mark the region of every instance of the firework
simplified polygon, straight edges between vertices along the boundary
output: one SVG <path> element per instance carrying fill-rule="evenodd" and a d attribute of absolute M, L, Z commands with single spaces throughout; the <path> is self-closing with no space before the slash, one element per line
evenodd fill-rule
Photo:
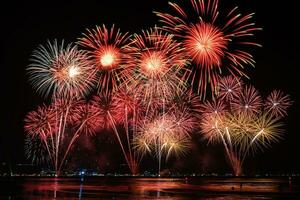
<path fill-rule="evenodd" d="M 184 112 L 185 111 L 191 114 L 195 118 L 197 118 L 200 112 L 201 108 L 200 98 L 198 95 L 194 94 L 192 90 L 186 90 L 179 93 L 175 94 L 171 100 L 169 101 L 168 102 L 167 106 L 167 110 L 176 110 Z"/>
<path fill-rule="evenodd" d="M 272 143 L 277 142 L 282 138 L 283 131 L 282 126 L 283 126 L 282 122 L 279 122 L 280 118 L 275 118 L 269 115 L 265 114 L 259 116 L 253 125 L 253 130 L 255 133 L 252 138 L 251 142 L 251 146 L 254 150 L 258 148 L 263 149 L 263 147 L 269 147 Z"/>
<path fill-rule="evenodd" d="M 237 98 L 237 95 L 241 92 L 243 83 L 241 82 L 240 78 L 230 75 L 231 76 L 222 77 L 218 85 L 218 95 L 221 99 L 225 99 L 227 101 L 232 101 L 232 99 Z"/>
<path fill-rule="evenodd" d="M 99 113 L 99 115 L 102 119 L 102 128 L 105 129 L 111 129 L 114 124 L 119 124 L 119 119 L 122 119 L 122 114 L 117 108 L 117 102 L 115 96 L 112 94 L 100 94 L 92 97 L 92 99 L 90 102 L 90 103 L 95 111 L 95 112 Z"/>
<path fill-rule="evenodd" d="M 32 138 L 33 142 L 32 144 L 28 143 L 27 150 L 28 154 L 29 152 L 33 153 L 32 157 L 32 161 L 36 160 L 35 153 L 38 151 L 34 148 L 37 147 L 36 141 L 37 143 L 37 138 L 39 138 L 42 143 L 40 147 L 46 148 L 48 156 L 47 157 L 51 159 L 51 164 L 53 164 L 54 160 L 53 153 L 55 150 L 53 138 L 53 134 L 55 134 L 55 116 L 53 111 L 48 107 L 44 105 L 38 107 L 37 110 L 29 112 L 26 116 L 24 120 L 25 124 L 24 125 L 25 132 L 27 132 L 28 136 Z M 42 148 L 39 152 L 43 151 Z M 48 139 L 51 138 L 51 140 Z"/>
<path fill-rule="evenodd" d="M 51 95 L 55 97 L 57 96 L 61 96 L 65 98 L 74 97 L 79 97 L 83 96 L 89 92 L 92 88 L 94 83 L 93 65 L 89 61 L 87 54 L 83 51 L 77 49 L 77 46 L 73 46 L 70 44 L 65 46 L 64 41 L 59 44 L 56 39 L 52 44 L 49 40 L 46 46 L 41 45 L 33 52 L 31 60 L 32 63 L 28 66 L 27 71 L 30 77 L 30 80 L 34 88 L 39 92 L 45 97 Z"/>
<path fill-rule="evenodd" d="M 103 124 L 102 117 L 98 109 L 94 107 L 94 105 L 90 103 L 83 103 L 75 108 L 76 110 L 76 115 L 74 120 L 74 124 L 76 128 L 76 129 L 80 130 L 80 132 L 90 135 L 94 135 L 100 128 Z"/>
<path fill-rule="evenodd" d="M 50 158 L 46 147 L 44 142 L 42 142 L 40 137 L 36 135 L 33 136 L 27 135 L 25 139 L 25 154 L 27 159 L 30 159 L 33 164 L 41 165 L 46 164 L 50 162 Z"/>
<path fill-rule="evenodd" d="M 272 93 L 267 99 L 266 103 L 265 110 L 261 109 L 263 105 L 261 97 L 256 89 L 252 86 L 246 85 L 242 87 L 238 81 L 233 79 L 233 77 L 227 77 L 220 82 L 220 89 L 219 96 L 210 102 L 206 102 L 202 105 L 200 126 L 204 139 L 211 143 L 220 143 L 224 146 L 226 154 L 233 169 L 238 176 L 241 172 L 244 160 L 249 153 L 255 153 L 258 149 L 262 149 L 281 139 L 283 131 L 279 116 L 270 111 L 270 104 L 276 102 L 280 99 L 284 99 L 285 105 L 290 104 L 288 97 L 278 93 L 277 91 Z M 283 106 L 280 113 L 285 113 L 288 106 Z M 231 93 L 228 92 L 228 88 L 232 88 Z"/>
<path fill-rule="evenodd" d="M 130 87 L 134 89 L 137 94 L 142 94 L 143 100 L 145 102 L 149 105 L 160 102 L 173 95 L 183 87 L 184 87 L 184 83 L 180 77 L 180 70 L 183 68 L 187 61 L 185 54 L 180 46 L 180 44 L 173 40 L 172 35 L 162 32 L 156 27 L 147 31 L 143 31 L 141 35 L 135 34 L 130 45 L 128 46 L 127 50 L 133 59 L 129 59 L 128 66 L 133 69 L 132 73 L 132 77 L 129 81 Z"/>
<path fill-rule="evenodd" d="M 33 137 L 37 136 L 43 139 L 47 138 L 47 136 L 52 134 L 55 121 L 54 118 L 54 113 L 48 106 L 44 105 L 43 106 L 39 106 L 36 110 L 29 112 L 26 116 L 24 120 L 25 123 L 24 128 L 27 133 L 31 136 Z"/>
<path fill-rule="evenodd" d="M 206 94 L 207 85 L 210 84 L 211 91 L 214 92 L 219 81 L 219 75 L 224 71 L 228 71 L 233 74 L 246 75 L 244 71 L 244 65 L 254 65 L 254 60 L 248 50 L 248 46 L 261 46 L 251 41 L 255 31 L 259 30 L 252 21 L 253 13 L 246 15 L 241 15 L 236 7 L 228 12 L 227 14 L 219 12 L 218 7 L 219 3 L 218 0 L 214 1 L 198 0 L 190 0 L 189 5 L 190 10 L 185 10 L 178 4 L 170 2 L 169 4 L 173 10 L 172 14 L 167 13 L 155 12 L 159 19 L 164 24 L 163 29 L 173 34 L 182 40 L 186 51 L 197 68 L 192 71 L 192 84 L 198 82 L 197 91 L 204 98 Z M 218 19 L 224 15 L 222 21 Z"/>
<path fill-rule="evenodd" d="M 173 112 L 174 113 L 162 114 L 157 114 L 149 115 L 143 120 L 139 123 L 138 128 L 138 133 L 134 140 L 135 149 L 140 153 L 142 158 L 147 152 L 152 153 L 158 158 L 158 170 L 160 174 L 161 162 L 162 156 L 165 155 L 167 161 L 171 154 L 174 154 L 178 156 L 184 154 L 187 150 L 191 141 L 189 134 L 193 129 L 195 121 L 193 117 L 189 113 L 185 113 Z"/>
<path fill-rule="evenodd" d="M 117 126 L 118 125 L 122 124 L 123 121 L 124 123 L 124 117 L 125 119 L 125 123 L 128 116 L 128 113 L 126 113 L 126 108 L 128 112 L 128 105 L 125 99 L 120 100 L 120 96 L 119 94 L 117 99 L 115 93 L 110 93 L 103 95 L 101 94 L 94 96 L 92 100 L 91 101 L 91 105 L 98 111 L 96 112 L 100 114 L 103 123 L 102 128 L 105 129 L 113 129 L 114 132 L 118 142 L 120 146 L 125 159 L 132 173 L 136 173 L 136 164 L 137 164 L 132 156 L 131 151 L 130 139 L 128 131 L 128 129 L 126 129 L 126 138 L 127 140 L 125 142 L 123 141 L 120 133 Z M 126 149 L 126 145 L 128 145 L 129 153 L 127 153 Z M 121 101 L 123 101 L 123 105 L 119 105 Z M 128 123 L 126 123 L 125 126 L 128 126 Z M 126 116 L 123 115 L 126 114 Z"/>
<path fill-rule="evenodd" d="M 216 144 L 217 143 L 224 142 L 224 137 L 227 137 L 225 133 L 225 132 L 220 131 L 222 130 L 227 126 L 226 121 L 227 112 L 226 115 L 221 115 L 213 113 L 210 114 L 206 114 L 202 115 L 202 119 L 200 120 L 200 124 L 201 132 L 203 135 L 204 139 L 205 139 L 209 142 L 207 143 L 212 143 Z"/>
<path fill-rule="evenodd" d="M 252 86 L 247 86 L 237 95 L 239 95 L 238 98 L 234 98 L 232 101 L 232 108 L 235 112 L 249 114 L 249 115 L 253 114 L 258 113 L 262 110 L 262 105 L 263 105 L 261 96 L 259 94 L 257 90 Z"/>
<path fill-rule="evenodd" d="M 203 113 L 204 115 L 208 114 L 206 115 L 213 115 L 211 114 L 217 115 L 221 115 L 225 113 L 226 111 L 226 106 L 222 100 L 217 99 L 212 101 L 207 101 L 203 103 L 200 109 L 201 113 Z"/>
<path fill-rule="evenodd" d="M 270 94 L 267 98 L 265 104 L 265 108 L 267 111 L 268 112 L 277 117 L 281 116 L 282 117 L 286 116 L 287 114 L 287 109 L 292 105 L 292 101 L 290 99 L 289 95 L 284 95 L 283 91 L 275 90 L 270 93 Z"/>
<path fill-rule="evenodd" d="M 115 91 L 113 90 L 117 89 L 122 82 L 127 79 L 128 74 L 128 70 L 125 64 L 129 58 L 126 53 L 124 49 L 128 46 L 129 38 L 128 33 L 121 33 L 119 29 L 115 29 L 114 25 L 108 30 L 104 24 L 102 27 L 98 26 L 94 29 L 88 30 L 87 28 L 87 33 L 83 34 L 83 38 L 79 38 L 78 44 L 88 49 L 89 54 L 91 54 L 93 66 L 94 66 L 97 73 L 98 83 L 98 92 L 104 91 L 106 93 L 110 90 Z"/>

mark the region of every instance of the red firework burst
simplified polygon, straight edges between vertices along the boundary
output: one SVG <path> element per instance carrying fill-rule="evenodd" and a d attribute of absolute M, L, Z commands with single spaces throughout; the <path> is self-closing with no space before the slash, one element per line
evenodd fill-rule
<path fill-rule="evenodd" d="M 38 136 L 42 139 L 46 139 L 47 136 L 52 134 L 54 133 L 55 121 L 55 113 L 48 107 L 44 105 L 42 106 L 38 106 L 36 110 L 29 112 L 26 116 L 24 120 L 25 123 L 24 128 L 27 133 L 33 137 Z"/>
<path fill-rule="evenodd" d="M 191 55 L 192 59 L 197 63 L 202 66 L 203 69 L 210 69 L 211 66 L 221 67 L 221 61 L 224 56 L 224 52 L 227 48 L 228 41 L 224 38 L 223 33 L 219 29 L 208 23 L 201 22 L 198 24 L 192 25 L 186 38 L 184 41 L 184 45 L 186 49 Z M 206 73 L 208 72 L 203 72 Z"/>
<path fill-rule="evenodd" d="M 283 117 L 287 115 L 287 110 L 292 104 L 292 102 L 289 96 L 290 95 L 285 95 L 282 91 L 278 90 L 273 90 L 267 98 L 265 104 L 265 109 L 270 113 L 276 117 Z"/>
<path fill-rule="evenodd" d="M 181 111 L 186 111 L 191 114 L 196 118 L 197 118 L 200 113 L 201 109 L 201 105 L 199 96 L 194 94 L 192 90 L 188 90 L 173 96 L 175 97 L 167 103 L 167 109 L 173 110 L 171 109 L 173 109 Z"/>
<path fill-rule="evenodd" d="M 124 123 L 128 123 L 127 119 L 128 121 L 134 114 L 136 118 L 139 113 L 138 112 L 138 111 L 140 108 L 140 97 L 132 92 L 133 91 L 127 90 L 122 89 L 120 90 L 114 94 L 114 97 L 116 101 L 116 110 L 121 113 L 120 114 L 119 116 L 122 118 L 116 120 L 120 122 L 123 121 Z"/>
<path fill-rule="evenodd" d="M 59 126 L 59 123 L 63 121 L 65 122 L 63 123 L 68 123 L 73 124 L 77 119 L 77 107 L 81 106 L 84 102 L 83 100 L 79 99 L 71 99 L 55 98 L 51 104 L 50 106 L 52 111 L 55 113 L 57 126 Z"/>
<path fill-rule="evenodd" d="M 219 1 L 203 0 L 190 0 L 190 7 L 193 11 L 185 10 L 179 5 L 175 3 L 169 3 L 173 10 L 173 14 L 157 12 L 156 13 L 160 20 L 165 26 L 162 28 L 175 35 L 181 39 L 188 54 L 197 67 L 195 70 L 192 70 L 192 83 L 195 84 L 198 82 L 197 87 L 198 93 L 205 98 L 208 83 L 213 93 L 216 89 L 216 87 L 219 80 L 219 76 L 222 72 L 225 69 L 233 74 L 237 74 L 246 76 L 244 70 L 244 65 L 253 65 L 254 63 L 252 56 L 246 48 L 250 46 L 261 46 L 251 41 L 254 32 L 261 29 L 256 27 L 254 23 L 251 20 L 254 14 L 242 15 L 238 12 L 236 7 L 225 14 L 221 21 L 217 18 L 222 14 L 218 9 Z"/>
<path fill-rule="evenodd" d="M 99 115 L 102 119 L 100 120 L 104 123 L 102 123 L 102 128 L 105 129 L 109 129 L 119 123 L 121 122 L 118 120 L 123 118 L 123 112 L 120 112 L 118 108 L 117 110 L 117 102 L 115 97 L 110 93 L 111 94 L 103 94 L 95 95 L 90 102 L 90 103 L 94 110 L 94 112 L 99 113 Z"/>
<path fill-rule="evenodd" d="M 115 90 L 124 80 L 128 74 L 126 68 L 125 64 L 128 58 L 128 57 L 124 50 L 128 44 L 129 40 L 128 33 L 121 33 L 120 29 L 116 29 L 113 25 L 109 31 L 104 25 L 101 27 L 97 25 L 95 29 L 89 30 L 87 28 L 87 33 L 82 36 L 84 37 L 80 38 L 78 44 L 88 49 L 89 53 L 91 54 L 93 63 L 96 68 L 97 73 L 98 77 L 98 92 L 103 91 L 108 92 L 109 89 Z"/>
<path fill-rule="evenodd" d="M 90 103 L 81 103 L 83 104 L 77 106 L 76 109 L 76 113 L 75 115 L 74 126 L 75 124 L 76 128 L 82 130 L 79 132 L 91 135 L 95 134 L 100 128 L 103 124 L 103 118 L 102 118 L 98 109 L 94 107 L 94 105 Z"/>

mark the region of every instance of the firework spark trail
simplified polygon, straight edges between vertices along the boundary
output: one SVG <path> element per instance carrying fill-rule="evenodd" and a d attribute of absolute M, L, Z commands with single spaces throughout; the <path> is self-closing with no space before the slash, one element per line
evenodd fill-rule
<path fill-rule="evenodd" d="M 60 172 L 61 169 L 70 151 L 70 150 L 74 143 L 77 139 L 82 133 L 91 135 L 95 134 L 103 123 L 99 110 L 95 108 L 93 104 L 89 103 L 82 102 L 76 106 L 75 111 L 73 118 L 73 123 L 72 123 L 77 129 L 73 135 L 70 141 L 62 159 L 59 166 L 58 171 Z"/>
<path fill-rule="evenodd" d="M 63 163 L 60 162 L 64 161 L 59 159 L 63 146 L 62 146 L 65 139 L 65 133 L 67 124 L 72 122 L 73 120 L 73 115 L 74 115 L 76 111 L 76 107 L 81 105 L 83 101 L 75 99 L 69 99 L 57 98 L 53 100 L 52 104 L 52 108 L 55 113 L 55 122 L 56 122 L 55 126 L 55 130 L 57 130 L 57 134 L 55 134 L 55 142 L 56 140 L 55 147 L 55 170 L 58 176 L 60 173 L 61 166 Z"/>
<path fill-rule="evenodd" d="M 123 144 L 120 134 L 118 130 L 117 125 L 122 123 L 124 119 L 124 105 L 126 109 L 126 105 L 129 102 L 124 101 L 125 99 L 120 100 L 120 96 L 119 96 L 114 93 L 110 93 L 108 94 L 100 94 L 96 96 L 94 96 L 91 102 L 91 103 L 95 108 L 99 110 L 100 116 L 105 119 L 103 119 L 103 122 L 109 122 L 107 123 L 102 123 L 105 125 L 101 128 L 104 129 L 109 129 L 111 128 L 114 132 L 123 154 L 127 164 L 132 173 L 136 171 L 133 157 L 130 157 L 130 152 L 129 154 L 129 158 L 124 146 L 128 143 L 129 138 L 126 139 L 126 144 Z M 125 118 L 127 117 L 129 116 L 125 116 Z M 130 144 L 129 147 L 127 148 L 130 148 Z M 123 103 L 120 102 L 123 101 Z"/>
<path fill-rule="evenodd" d="M 87 29 L 87 33 L 84 33 L 82 38 L 79 38 L 78 44 L 83 47 L 87 48 L 88 52 L 91 56 L 93 65 L 97 75 L 98 83 L 97 89 L 98 93 L 102 92 L 106 93 L 117 90 L 124 81 L 128 79 L 129 74 L 128 73 L 129 71 L 126 64 L 130 58 L 125 51 L 128 45 L 129 41 L 129 33 L 121 33 L 120 29 L 116 29 L 114 25 L 108 30 L 105 25 L 101 26 L 96 26 L 96 28 L 91 30 Z"/>
<path fill-rule="evenodd" d="M 244 71 L 244 65 L 254 66 L 254 60 L 248 49 L 251 46 L 261 46 L 251 40 L 255 32 L 262 29 L 256 27 L 252 20 L 254 13 L 243 15 L 239 13 L 237 7 L 231 10 L 226 14 L 219 11 L 219 1 L 201 0 L 190 0 L 188 9 L 184 9 L 178 4 L 169 1 L 169 4 L 172 9 L 171 13 L 155 12 L 163 24 L 163 29 L 173 34 L 177 37 L 182 40 L 186 51 L 190 56 L 192 63 L 196 65 L 196 69 L 192 69 L 191 80 L 192 84 L 196 84 L 198 79 L 197 90 L 201 97 L 205 98 L 208 83 L 212 92 L 213 94 L 217 89 L 216 87 L 219 81 L 219 75 L 225 71 L 235 74 L 247 77 Z M 223 21 L 219 20 L 221 15 Z"/>
<path fill-rule="evenodd" d="M 133 151 L 132 146 L 132 141 L 135 136 L 135 129 L 134 129 L 136 122 L 136 114 L 135 114 L 139 107 L 140 102 L 139 97 L 135 94 L 133 94 L 133 91 L 122 89 L 115 94 L 115 96 L 117 103 L 117 110 L 120 112 L 124 113 L 122 119 L 118 119 L 123 122 L 121 123 L 124 125 L 127 144 L 129 155 L 129 159 L 131 166 L 130 168 L 132 173 L 135 174 L 137 173 L 137 167 L 139 163 L 138 159 Z M 130 123 L 129 125 L 130 122 L 133 127 L 133 129 L 131 133 L 129 129 Z"/>

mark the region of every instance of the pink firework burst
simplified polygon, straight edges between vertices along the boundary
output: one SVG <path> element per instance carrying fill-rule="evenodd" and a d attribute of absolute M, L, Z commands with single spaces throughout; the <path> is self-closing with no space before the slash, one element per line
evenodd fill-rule
<path fill-rule="evenodd" d="M 163 29 L 173 34 L 182 40 L 186 51 L 194 63 L 197 67 L 192 70 L 192 83 L 197 85 L 197 90 L 200 95 L 205 97 L 208 84 L 213 92 L 216 90 L 216 87 L 219 80 L 219 75 L 224 71 L 228 71 L 233 74 L 246 75 L 244 71 L 244 65 L 253 65 L 254 61 L 252 56 L 248 49 L 249 46 L 261 46 L 251 40 L 254 32 L 261 29 L 256 27 L 255 23 L 252 22 L 253 13 L 245 15 L 241 15 L 236 7 L 226 13 L 219 12 L 218 6 L 220 2 L 217 0 L 213 1 L 209 0 L 190 0 L 189 5 L 190 10 L 186 10 L 176 3 L 168 2 L 173 10 L 169 13 L 155 12 L 160 19 L 160 21 L 164 24 Z M 219 16 L 224 16 L 221 21 Z"/>
<path fill-rule="evenodd" d="M 217 115 L 215 116 L 223 115 L 225 114 L 227 110 L 226 109 L 226 105 L 223 100 L 217 99 L 212 101 L 207 101 L 202 104 L 200 110 L 203 115 Z"/>
<path fill-rule="evenodd" d="M 285 95 L 282 91 L 278 90 L 275 90 L 271 92 L 267 98 L 265 104 L 265 109 L 270 113 L 276 117 L 283 117 L 287 115 L 287 110 L 292 104 L 292 102 L 289 96 L 290 95 Z"/>
<path fill-rule="evenodd" d="M 233 111 L 238 113 L 242 113 L 250 115 L 259 113 L 261 111 L 262 107 L 262 99 L 259 93 L 254 87 L 250 85 L 249 87 L 247 84 L 239 94 L 237 98 L 234 98 L 231 104 Z"/>
<path fill-rule="evenodd" d="M 83 34 L 83 38 L 79 38 L 78 44 L 88 49 L 88 51 L 92 57 L 92 62 L 97 72 L 98 80 L 98 92 L 104 91 L 107 92 L 111 89 L 114 90 L 126 79 L 128 75 L 125 63 L 127 62 L 128 57 L 125 51 L 126 46 L 127 46 L 129 41 L 129 37 L 128 33 L 121 33 L 119 29 L 115 29 L 114 25 L 108 30 L 104 24 L 102 27 L 98 26 L 94 29 L 87 29 L 87 33 Z"/>
<path fill-rule="evenodd" d="M 216 143 L 220 142 L 223 136 L 223 133 L 220 132 L 220 130 L 223 126 L 224 121 L 223 123 L 224 116 L 217 115 L 213 114 L 204 114 L 200 122 L 200 128 L 204 138 L 205 139 L 210 143 Z"/>
<path fill-rule="evenodd" d="M 218 95 L 221 99 L 225 99 L 227 101 L 231 101 L 238 96 L 239 93 L 241 92 L 243 83 L 242 82 L 240 79 L 240 78 L 230 75 L 231 76 L 228 76 L 221 78 L 219 83 L 218 86 Z"/>

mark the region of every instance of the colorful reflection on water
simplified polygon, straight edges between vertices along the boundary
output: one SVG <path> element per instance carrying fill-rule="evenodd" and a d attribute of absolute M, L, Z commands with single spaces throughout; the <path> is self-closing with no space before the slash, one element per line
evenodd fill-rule
<path fill-rule="evenodd" d="M 290 179 L 288 178 L 193 178 L 134 178 L 102 177 L 68 178 L 35 178 L 14 177 L 10 178 L 0 178 L 0 184 L 1 188 L 0 195 L 0 199 L 46 199 L 44 200 L 53 199 L 165 199 L 174 199 L 178 200 L 191 199 L 271 199 L 275 198 L 296 199 L 300 197 L 300 180 L 295 178 Z"/>

